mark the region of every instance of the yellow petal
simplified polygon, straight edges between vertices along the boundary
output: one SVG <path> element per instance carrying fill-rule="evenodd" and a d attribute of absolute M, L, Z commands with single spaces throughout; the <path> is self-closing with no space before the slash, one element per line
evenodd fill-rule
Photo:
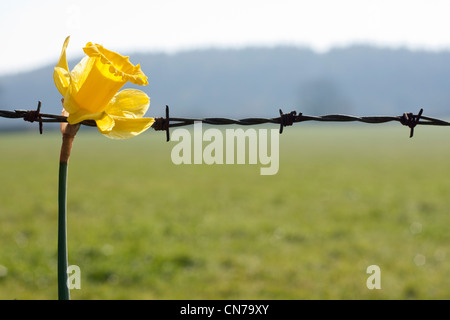
<path fill-rule="evenodd" d="M 68 87 L 64 96 L 64 100 L 63 105 L 65 110 L 71 114 L 77 112 L 80 108 L 76 102 L 73 98 L 73 92 L 76 91 L 76 87 L 74 83 L 71 83 Z"/>
<path fill-rule="evenodd" d="M 115 95 L 106 108 L 105 112 L 111 115 L 127 118 L 140 118 L 144 116 L 148 109 L 150 104 L 150 99 L 147 94 L 139 90 L 135 89 L 124 89 Z"/>
<path fill-rule="evenodd" d="M 56 86 L 59 92 L 64 96 L 65 96 L 68 87 L 70 83 L 70 77 L 69 70 L 67 62 L 66 54 L 66 50 L 70 39 L 70 36 L 65 39 L 59 61 L 58 62 L 54 69 L 53 78 Z"/>
<path fill-rule="evenodd" d="M 68 46 L 70 38 L 70 36 L 69 36 L 65 39 L 61 53 L 60 58 L 56 66 L 57 67 L 65 69 L 65 70 L 69 71 L 66 55 L 66 50 Z"/>
<path fill-rule="evenodd" d="M 95 59 L 87 57 L 84 57 L 72 70 L 70 73 L 70 77 L 71 83 L 75 84 L 76 91 L 78 91 L 83 84 L 87 77 L 92 67 L 95 62 Z"/>
<path fill-rule="evenodd" d="M 77 111 L 73 112 L 68 111 L 70 113 L 67 119 L 70 124 L 75 124 L 81 122 L 85 120 L 97 120 L 102 119 L 105 115 L 105 113 L 103 112 L 96 113 L 92 113 L 83 109 L 78 109 Z M 67 104 L 66 103 L 66 98 L 64 101 L 64 109 L 69 110 L 66 108 L 71 107 Z"/>
<path fill-rule="evenodd" d="M 154 118 L 139 118 L 133 119 L 111 116 L 114 121 L 114 126 L 109 130 L 102 131 L 99 126 L 99 131 L 103 134 L 109 138 L 116 139 L 127 139 L 138 135 L 146 130 L 151 127 L 154 122 Z M 98 126 L 98 121 L 96 121 L 96 122 Z"/>
<path fill-rule="evenodd" d="M 101 118 L 102 119 L 96 120 L 97 127 L 100 132 L 110 132 L 112 131 L 115 124 L 115 122 L 113 118 L 107 114 L 103 114 L 105 115 Z"/>

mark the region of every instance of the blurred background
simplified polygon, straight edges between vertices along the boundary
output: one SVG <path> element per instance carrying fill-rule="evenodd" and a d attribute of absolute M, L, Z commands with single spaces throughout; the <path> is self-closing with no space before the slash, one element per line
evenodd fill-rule
<path fill-rule="evenodd" d="M 80 265 L 82 272 L 82 290 L 72 292 L 75 299 L 245 298 L 286 299 L 331 298 L 416 299 L 450 297 L 448 215 L 450 184 L 446 178 L 450 154 L 446 128 L 417 128 L 415 137 L 408 140 L 408 129 L 389 126 L 304 124 L 290 129 L 280 137 L 280 172 L 274 177 L 261 177 L 256 166 L 174 166 L 170 161 L 170 143 L 165 145 L 162 133 L 145 134 L 125 143 L 107 140 L 93 130 L 81 130 L 69 171 L 69 263 Z M 34 109 L 40 99 L 43 113 L 61 114 L 61 97 L 53 83 L 52 74 L 66 36 L 71 35 L 67 55 L 71 69 L 81 60 L 86 42 L 94 42 L 127 56 L 149 76 L 149 85 L 141 88 L 152 98 L 148 116 L 163 117 L 165 105 L 169 105 L 173 117 L 278 117 L 278 109 L 313 115 L 337 113 L 360 115 L 399 115 L 424 108 L 424 115 L 444 118 L 450 116 L 450 18 L 450 2 L 443 0 L 383 0 L 299 1 L 289 0 L 167 1 L 119 0 L 39 1 L 16 0 L 0 2 L 0 110 Z M 44 125 L 44 136 L 38 136 L 36 124 L 0 118 L 0 162 L 5 169 L 0 169 L 0 299 L 56 299 L 56 171 L 60 139 L 53 125 Z M 371 291 L 365 286 L 367 265 L 378 264 L 382 272 L 382 291 Z"/>
<path fill-rule="evenodd" d="M 431 4 L 424 1 L 365 1 L 347 0 L 337 3 L 330 1 L 208 1 L 130 1 L 125 4 L 121 1 L 20 1 L 0 4 L 0 26 L 4 31 L 0 36 L 3 47 L 0 62 L 0 105 L 5 109 L 36 107 L 37 100 L 42 100 L 45 112 L 60 112 L 59 95 L 52 81 L 52 69 L 58 59 L 65 36 L 72 35 L 67 55 L 71 69 L 83 56 L 82 47 L 89 41 L 101 44 L 114 51 L 131 56 L 131 61 L 140 64 L 149 78 L 150 85 L 143 88 L 152 98 L 151 114 L 162 115 L 166 103 L 177 116 L 277 116 L 278 108 L 297 110 L 306 114 L 349 113 L 364 115 L 387 114 L 396 115 L 424 108 L 429 115 L 438 116 L 447 115 L 450 96 L 448 76 L 450 65 L 447 13 L 449 9 L 447 1 L 435 1 Z M 14 123 L 0 120 L 3 128 Z"/>

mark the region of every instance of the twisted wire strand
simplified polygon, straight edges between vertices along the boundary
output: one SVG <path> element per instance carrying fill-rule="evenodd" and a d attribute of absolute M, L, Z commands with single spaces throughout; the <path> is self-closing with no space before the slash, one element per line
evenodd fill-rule
<path fill-rule="evenodd" d="M 309 121 L 328 122 L 359 122 L 373 124 L 379 124 L 389 122 L 396 121 L 410 128 L 410 136 L 412 138 L 416 125 L 450 126 L 450 122 L 444 120 L 423 116 L 423 109 L 422 108 L 416 116 L 412 113 L 405 113 L 400 116 L 357 116 L 337 114 L 314 116 L 304 115 L 295 111 L 288 113 L 283 113 L 281 109 L 279 110 L 280 116 L 273 118 L 243 118 L 245 119 L 213 118 L 171 118 L 169 115 L 169 107 L 166 105 L 166 117 L 155 118 L 155 122 L 152 127 L 156 130 L 162 130 L 166 131 L 167 141 L 170 141 L 169 128 L 179 127 L 191 125 L 197 122 L 213 125 L 240 125 L 247 126 L 271 123 L 280 125 L 280 133 L 282 133 L 284 127 L 294 125 L 292 124 Z M 42 123 L 56 123 L 67 122 L 67 117 L 59 115 L 40 113 L 41 103 L 39 100 L 37 110 L 16 110 L 12 111 L 6 110 L 0 110 L 0 117 L 12 119 L 16 119 L 21 118 L 26 121 L 39 123 L 40 132 L 42 135 Z M 85 120 L 80 123 L 87 126 L 96 127 L 95 120 Z"/>
<path fill-rule="evenodd" d="M 253 125 L 269 123 L 280 124 L 281 117 L 275 118 L 251 118 L 239 119 L 217 118 L 170 118 L 170 120 L 178 123 L 170 123 L 170 127 L 175 127 L 191 125 L 197 122 L 214 125 L 227 125 L 231 124 L 244 125 Z M 395 121 L 402 122 L 402 116 L 363 116 L 361 117 L 348 115 L 334 114 L 332 115 L 314 116 L 302 115 L 300 118 L 293 121 L 295 123 L 310 121 L 329 122 L 360 122 L 373 124 L 377 124 Z M 420 121 L 416 124 L 419 125 L 450 126 L 450 122 L 429 117 L 422 116 Z"/>

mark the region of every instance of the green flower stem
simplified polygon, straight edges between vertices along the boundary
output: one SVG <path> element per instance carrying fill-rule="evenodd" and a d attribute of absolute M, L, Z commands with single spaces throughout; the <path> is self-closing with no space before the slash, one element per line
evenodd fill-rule
<path fill-rule="evenodd" d="M 73 142 L 76 134 L 80 126 L 80 124 L 71 125 L 67 123 L 61 123 L 62 143 L 60 155 L 59 177 L 58 198 L 58 268 L 58 296 L 59 300 L 70 300 L 70 292 L 68 286 L 68 276 L 67 272 L 68 264 L 67 239 L 67 178 L 68 164 Z M 63 116 L 68 116 L 67 111 L 63 110 Z"/>
<path fill-rule="evenodd" d="M 70 300 L 70 294 L 67 282 L 68 278 L 67 270 L 68 266 L 67 239 L 67 190 L 67 180 L 68 162 L 60 162 L 59 171 L 58 205 L 58 300 Z"/>
<path fill-rule="evenodd" d="M 61 123 L 62 143 L 60 155 L 59 177 L 58 194 L 58 268 L 58 296 L 59 300 L 70 300 L 70 293 L 68 285 L 68 276 L 67 272 L 68 264 L 67 239 L 67 178 L 68 164 L 73 142 L 76 134 L 81 124 L 70 125 L 69 123 Z M 69 115 L 67 111 L 63 109 L 62 115 L 65 116 Z M 64 98 L 60 101 L 64 102 Z"/>

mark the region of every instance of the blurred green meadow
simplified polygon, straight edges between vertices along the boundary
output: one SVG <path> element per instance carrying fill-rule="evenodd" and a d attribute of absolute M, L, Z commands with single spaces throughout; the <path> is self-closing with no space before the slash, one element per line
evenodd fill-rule
<path fill-rule="evenodd" d="M 128 141 L 111 141 L 96 132 L 83 127 L 77 135 L 69 164 L 68 187 L 68 237 L 69 265 L 78 265 L 81 270 L 81 290 L 71 290 L 71 299 L 450 299 L 450 131 L 446 128 L 418 126 L 414 138 L 409 139 L 409 129 L 398 124 L 367 125 L 357 124 L 330 125 L 315 123 L 286 128 L 280 139 L 280 171 L 274 176 L 260 176 L 260 165 L 173 165 L 170 155 L 175 142 L 165 142 L 165 133 L 151 130 Z M 41 137 L 37 132 L 0 134 L 0 299 L 57 299 L 57 189 L 60 134 L 45 130 Z M 369 276 L 365 271 L 369 265 L 379 265 L 381 272 L 381 289 L 368 290 L 366 283 Z"/>

